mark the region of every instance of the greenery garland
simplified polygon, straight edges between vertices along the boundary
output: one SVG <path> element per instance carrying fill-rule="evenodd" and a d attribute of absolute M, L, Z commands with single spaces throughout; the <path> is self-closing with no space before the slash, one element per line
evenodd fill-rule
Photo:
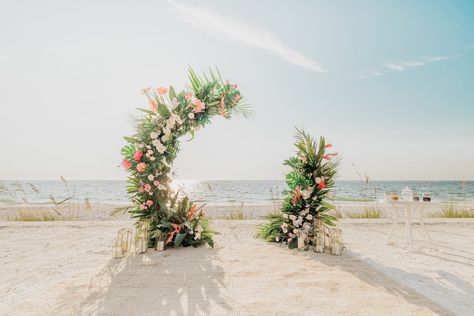
<path fill-rule="evenodd" d="M 290 166 L 291 170 L 286 176 L 286 182 L 289 188 L 283 192 L 285 196 L 280 214 L 272 214 L 268 216 L 269 223 L 261 225 L 258 236 L 272 242 L 286 242 L 291 249 L 297 246 L 297 236 L 302 233 L 306 235 L 313 233 L 315 219 L 321 219 L 325 225 L 335 226 L 336 218 L 326 212 L 335 208 L 328 202 L 330 189 L 334 187 L 334 179 L 337 173 L 338 159 L 336 158 L 337 154 L 328 152 L 333 145 L 327 144 L 322 136 L 318 145 L 312 137 L 303 130 L 297 129 L 296 140 L 297 155 L 286 160 L 284 164 Z"/>
<path fill-rule="evenodd" d="M 177 93 L 173 87 L 146 88 L 142 91 L 148 99 L 150 109 L 138 109 L 146 114 L 138 120 L 136 134 L 130 137 L 123 137 L 129 143 L 121 149 L 121 153 L 124 158 L 121 165 L 129 172 L 127 191 L 131 196 L 132 206 L 126 208 L 133 218 L 150 221 L 150 237 L 153 241 L 155 237 L 162 235 L 167 236 L 166 243 L 173 246 L 198 246 L 206 243 L 213 247 L 213 233 L 209 226 L 203 210 L 191 202 L 187 196 L 180 197 L 180 192 L 173 192 L 170 187 L 171 180 L 170 173 L 172 165 L 179 151 L 180 138 L 185 135 L 191 135 L 192 139 L 196 130 L 210 123 L 211 117 L 219 115 L 227 119 L 236 113 L 248 117 L 251 113 L 249 108 L 241 96 L 236 84 L 231 84 L 228 80 L 224 83 L 218 71 L 216 76 L 211 70 L 209 75 L 198 76 L 193 70 L 189 69 L 190 86 L 188 90 Z"/>

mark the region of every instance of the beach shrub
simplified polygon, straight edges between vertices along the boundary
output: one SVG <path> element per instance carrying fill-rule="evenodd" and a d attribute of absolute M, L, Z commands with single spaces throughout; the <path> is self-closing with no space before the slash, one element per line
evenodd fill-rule
<path fill-rule="evenodd" d="M 249 108 L 241 96 L 236 84 L 232 84 L 228 81 L 224 82 L 219 74 L 211 71 L 209 75 L 198 76 L 193 70 L 189 69 L 190 87 L 186 90 L 177 93 L 173 87 L 146 88 L 142 90 L 149 103 L 149 109 L 138 109 L 145 115 L 138 120 L 136 133 L 129 137 L 125 137 L 127 144 L 121 150 L 123 157 L 122 165 L 128 172 L 128 185 L 127 190 L 131 198 L 132 206 L 123 209 L 139 220 L 148 220 L 150 224 L 150 238 L 163 234 L 168 234 L 167 244 L 177 246 L 196 246 L 206 243 L 212 246 L 212 233 L 207 222 L 203 209 L 199 208 L 186 197 L 180 197 L 179 191 L 175 192 L 170 188 L 171 178 L 170 172 L 174 161 L 179 151 L 181 138 L 186 135 L 194 136 L 195 131 L 209 124 L 212 117 L 219 116 L 229 119 L 234 114 L 240 114 L 248 118 L 250 113 Z"/>
<path fill-rule="evenodd" d="M 297 236 L 302 233 L 307 234 L 313 232 L 315 220 L 320 219 L 325 225 L 334 226 L 337 218 L 327 213 L 335 208 L 331 203 L 328 195 L 335 184 L 334 179 L 337 173 L 337 167 L 338 163 L 337 154 L 328 152 L 333 145 L 326 143 L 324 137 L 320 138 L 318 144 L 306 131 L 297 129 L 295 145 L 297 149 L 296 155 L 285 160 L 284 164 L 292 168 L 286 176 L 287 188 L 284 192 L 284 200 L 280 213 L 267 216 L 268 223 L 261 225 L 257 235 L 265 240 L 275 242 L 286 242 L 291 248 L 296 245 Z"/>

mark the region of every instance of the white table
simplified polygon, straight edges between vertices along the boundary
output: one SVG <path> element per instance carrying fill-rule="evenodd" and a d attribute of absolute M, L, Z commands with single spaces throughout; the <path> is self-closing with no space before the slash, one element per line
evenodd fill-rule
<path fill-rule="evenodd" d="M 415 201 L 404 201 L 400 200 L 398 201 L 385 201 L 392 206 L 393 212 L 393 224 L 390 230 L 387 242 L 388 245 L 391 241 L 393 236 L 394 229 L 398 224 L 398 209 L 403 208 L 405 212 L 405 225 L 406 241 L 408 245 L 410 250 L 413 250 L 413 226 L 412 217 L 414 208 L 419 210 L 419 217 L 420 227 L 423 232 L 427 238 L 433 248 L 435 248 L 433 241 L 430 235 L 424 226 L 423 217 L 423 212 L 424 206 L 431 202 Z"/>

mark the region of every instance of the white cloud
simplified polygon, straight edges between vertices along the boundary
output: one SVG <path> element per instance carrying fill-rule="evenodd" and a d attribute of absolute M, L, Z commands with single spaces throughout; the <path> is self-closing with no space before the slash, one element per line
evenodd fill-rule
<path fill-rule="evenodd" d="M 449 56 L 437 56 L 427 57 L 419 60 L 409 61 L 405 61 L 393 62 L 385 63 L 384 66 L 386 68 L 393 71 L 402 71 L 411 68 L 424 66 L 432 63 L 437 62 L 449 60 L 458 58 L 461 56 L 459 55 L 453 55 Z"/>
<path fill-rule="evenodd" d="M 391 71 L 396 71 L 400 72 L 408 69 L 418 67 L 425 66 L 432 63 L 450 60 L 455 59 L 461 57 L 460 53 L 455 55 L 443 56 L 433 56 L 427 57 L 417 60 L 405 61 L 391 62 L 387 62 L 383 64 L 383 68 L 385 68 L 385 72 L 381 70 L 376 70 L 368 71 L 357 77 L 360 79 L 367 79 L 371 77 L 381 76 L 385 73 Z"/>
<path fill-rule="evenodd" d="M 273 53 L 284 60 L 294 65 L 308 69 L 313 71 L 322 73 L 327 71 L 319 62 L 305 56 L 301 53 L 286 46 L 282 43 L 270 32 L 264 29 L 258 27 L 252 26 L 238 20 L 230 18 L 203 8 L 194 7 L 177 3 L 171 0 L 169 2 L 173 11 L 176 13 L 178 18 L 207 33 L 222 40 L 230 40 L 245 45 L 264 49 Z"/>

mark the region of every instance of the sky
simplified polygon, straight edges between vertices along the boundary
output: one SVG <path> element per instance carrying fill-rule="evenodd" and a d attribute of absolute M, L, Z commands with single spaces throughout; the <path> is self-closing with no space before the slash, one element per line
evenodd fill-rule
<path fill-rule="evenodd" d="M 339 179 L 358 179 L 357 169 L 374 180 L 474 180 L 474 2 L 470 1 L 206 1 L 42 1 L 0 0 L 0 179 L 58 179 L 60 175 L 70 179 L 125 179 L 126 174 L 120 167 L 120 149 L 126 142 L 121 138 L 134 133 L 129 117 L 137 113 L 136 108 L 148 106 L 140 89 L 171 84 L 178 89 L 186 89 L 188 65 L 199 71 L 217 66 L 224 77 L 238 84 L 242 94 L 253 107 L 253 118 L 215 119 L 212 124 L 200 130 L 192 141 L 184 140 L 173 170 L 180 179 L 282 179 L 287 169 L 281 163 L 295 152 L 293 146 L 295 127 L 303 128 L 316 137 L 325 136 L 342 158 Z"/>

